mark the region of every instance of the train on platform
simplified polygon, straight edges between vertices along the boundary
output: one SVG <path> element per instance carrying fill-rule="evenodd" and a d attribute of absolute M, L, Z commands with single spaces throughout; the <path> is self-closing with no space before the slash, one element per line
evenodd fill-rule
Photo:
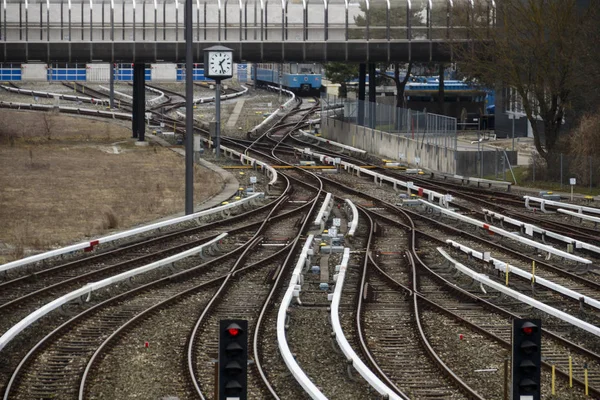
<path fill-rule="evenodd" d="M 278 64 L 261 63 L 257 64 L 253 64 L 251 68 L 251 76 L 258 86 L 278 86 L 281 84 L 282 87 L 298 94 L 314 95 L 320 92 L 322 84 L 322 75 L 321 66 L 317 64 L 300 64 L 296 63 Z"/>

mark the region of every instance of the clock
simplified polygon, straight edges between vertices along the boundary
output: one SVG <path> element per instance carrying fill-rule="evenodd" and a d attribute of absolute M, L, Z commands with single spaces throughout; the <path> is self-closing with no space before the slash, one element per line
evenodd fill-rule
<path fill-rule="evenodd" d="M 206 77 L 217 79 L 231 78 L 233 74 L 233 55 L 232 50 L 223 46 L 214 46 L 204 50 L 204 72 Z"/>

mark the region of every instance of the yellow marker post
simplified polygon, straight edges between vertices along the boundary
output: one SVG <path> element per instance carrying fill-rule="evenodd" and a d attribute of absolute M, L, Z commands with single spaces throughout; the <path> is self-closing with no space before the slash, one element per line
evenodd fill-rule
<path fill-rule="evenodd" d="M 555 395 L 555 365 L 552 365 L 552 374 L 551 387 L 551 391 L 552 395 Z"/>
<path fill-rule="evenodd" d="M 573 356 L 569 355 L 569 387 L 572 388 L 573 386 L 573 376 L 572 361 L 572 357 Z"/>
<path fill-rule="evenodd" d="M 588 376 L 588 373 L 587 364 L 585 364 L 584 369 L 584 379 L 585 391 L 585 395 L 588 396 L 589 394 Z"/>
<path fill-rule="evenodd" d="M 505 285 L 508 286 L 509 284 L 509 265 L 510 264 L 506 263 L 505 280 Z"/>
<path fill-rule="evenodd" d="M 535 261 L 532 261 L 532 276 L 531 281 L 532 285 L 535 284 Z"/>

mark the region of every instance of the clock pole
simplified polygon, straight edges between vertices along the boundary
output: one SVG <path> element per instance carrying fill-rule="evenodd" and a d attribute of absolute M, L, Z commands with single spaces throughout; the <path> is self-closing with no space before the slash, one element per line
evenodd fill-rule
<path fill-rule="evenodd" d="M 215 118 L 215 136 L 214 141 L 216 157 L 218 159 L 220 155 L 220 93 L 221 81 L 232 77 L 233 63 L 233 50 L 229 48 L 219 45 L 217 45 L 204 49 L 204 76 L 215 80 L 215 109 L 216 113 Z"/>
<path fill-rule="evenodd" d="M 215 144 L 216 158 L 219 159 L 220 151 L 220 95 L 221 79 L 217 78 L 215 80 L 216 85 L 215 102 L 216 113 L 215 132 Z"/>

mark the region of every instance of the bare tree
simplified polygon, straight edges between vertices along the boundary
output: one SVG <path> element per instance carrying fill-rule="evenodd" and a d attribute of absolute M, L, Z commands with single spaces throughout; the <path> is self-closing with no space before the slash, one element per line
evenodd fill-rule
<path fill-rule="evenodd" d="M 48 114 L 46 113 L 42 113 L 42 123 L 44 131 L 48 140 L 52 140 L 52 123 Z"/>
<path fill-rule="evenodd" d="M 547 159 L 557 143 L 564 119 L 571 110 L 577 96 L 584 95 L 587 91 L 585 75 L 585 58 L 580 56 L 588 51 L 591 44 L 585 37 L 586 30 L 596 29 L 599 1 L 592 1 L 586 6 L 578 5 L 578 0 L 504 0 L 497 3 L 496 28 L 489 29 L 490 9 L 486 7 L 465 9 L 469 23 L 468 32 L 475 43 L 469 46 L 455 45 L 454 49 L 457 59 L 461 60 L 461 69 L 465 74 L 490 87 L 501 86 L 511 88 L 517 94 L 533 130 L 535 146 L 540 155 Z"/>
<path fill-rule="evenodd" d="M 387 66 L 384 66 L 381 70 L 383 71 L 377 73 L 380 77 L 385 78 L 391 80 L 395 83 L 396 89 L 396 107 L 403 107 L 404 103 L 404 94 L 406 85 L 410 77 L 411 72 L 413 65 L 413 61 L 407 63 L 406 72 L 405 76 L 401 80 L 400 75 L 400 63 L 394 63 L 394 74 L 395 75 L 391 76 L 385 73 Z"/>
<path fill-rule="evenodd" d="M 598 164 L 600 151 L 600 106 L 595 112 L 591 112 L 583 116 L 573 131 L 572 140 L 570 144 L 570 152 L 574 159 L 574 163 L 571 167 L 571 175 L 577 176 L 579 182 L 586 185 L 590 184 L 590 168 L 593 168 L 591 176 L 597 176 L 600 171 L 600 165 Z M 589 161 L 594 158 L 593 162 Z"/>

